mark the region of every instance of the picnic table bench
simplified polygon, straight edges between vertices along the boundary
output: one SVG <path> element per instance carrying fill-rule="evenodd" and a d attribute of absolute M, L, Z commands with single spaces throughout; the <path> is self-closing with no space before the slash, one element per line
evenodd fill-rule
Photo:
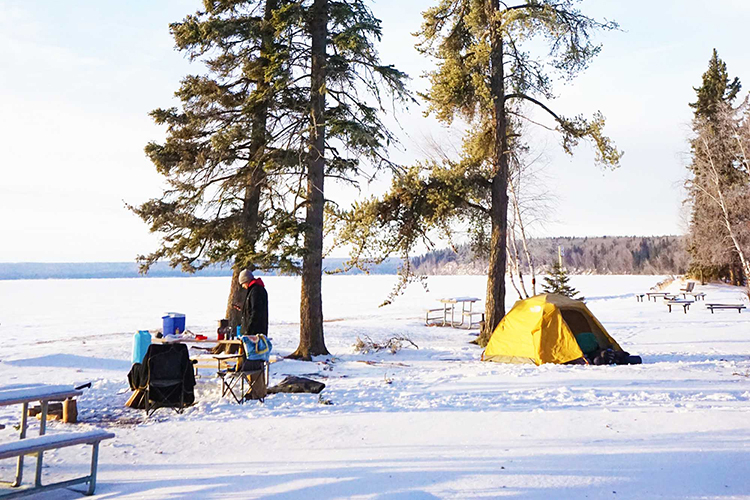
<path fill-rule="evenodd" d="M 0 494 L 0 499 L 16 498 L 37 493 L 48 490 L 67 487 L 79 484 L 88 483 L 88 488 L 84 494 L 91 495 L 95 492 L 98 460 L 98 446 L 101 441 L 116 437 L 113 433 L 101 430 L 93 430 L 91 431 L 55 434 L 20 440 L 0 445 L 0 459 L 18 458 L 20 462 L 25 455 L 37 454 L 37 465 L 34 486 L 22 489 L 5 494 Z M 92 445 L 92 453 L 90 473 L 85 476 L 46 485 L 42 485 L 41 479 L 41 462 L 43 452 L 76 445 Z M 18 473 L 17 478 L 20 486 L 20 474 Z"/>
<path fill-rule="evenodd" d="M 62 385 L 32 385 L 30 386 L 20 386 L 0 391 L 0 406 L 21 404 L 22 408 L 19 441 L 0 444 L 0 459 L 18 458 L 15 480 L 8 483 L 14 488 L 20 487 L 22 481 L 24 456 L 32 454 L 37 455 L 34 486 L 6 493 L 0 493 L 0 499 L 15 498 L 47 490 L 85 483 L 90 484 L 85 494 L 92 495 L 96 484 L 96 472 L 98 460 L 98 445 L 102 440 L 113 438 L 114 434 L 105 431 L 97 430 L 80 433 L 67 433 L 56 435 L 45 435 L 49 401 L 59 401 L 81 395 L 81 391 Z M 93 447 L 90 475 L 78 478 L 42 486 L 43 451 L 89 443 Z M 28 404 L 37 401 L 41 402 L 39 437 L 26 439 L 26 433 L 28 425 Z"/>
<path fill-rule="evenodd" d="M 687 295 L 689 295 L 693 297 L 695 301 L 701 300 L 705 300 L 705 298 L 706 294 L 702 292 L 681 292 L 683 298 L 687 299 Z"/>
<path fill-rule="evenodd" d="M 691 300 L 679 299 L 668 299 L 670 300 L 665 300 L 665 303 L 668 307 L 668 309 L 671 314 L 672 306 L 682 306 L 685 314 L 690 306 L 695 302 Z"/>
<path fill-rule="evenodd" d="M 711 312 L 713 314 L 715 309 L 737 309 L 739 314 L 747 306 L 740 304 L 729 304 L 713 303 L 709 303 L 705 305 Z"/>

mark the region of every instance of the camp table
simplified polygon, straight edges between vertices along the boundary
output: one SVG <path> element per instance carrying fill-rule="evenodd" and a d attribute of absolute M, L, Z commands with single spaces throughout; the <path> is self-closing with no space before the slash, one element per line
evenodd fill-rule
<path fill-rule="evenodd" d="M 450 298 L 443 298 L 438 300 L 443 304 L 443 326 L 449 323 L 451 327 L 461 327 L 464 323 L 464 318 L 468 316 L 469 318 L 469 328 L 472 323 L 472 316 L 481 313 L 472 311 L 473 304 L 481 299 L 474 297 L 452 297 Z M 461 321 L 457 323 L 455 320 L 456 306 L 457 304 L 461 304 Z M 450 322 L 448 322 L 448 314 L 450 311 Z"/>
<path fill-rule="evenodd" d="M 152 343 L 176 343 L 195 344 L 230 345 L 232 344 L 241 345 L 241 340 L 237 339 L 220 340 L 212 339 L 196 339 L 192 337 L 184 337 L 180 336 L 167 339 L 163 338 L 153 338 Z M 217 363 L 216 367 L 220 371 L 227 360 L 235 359 L 239 356 L 235 354 L 233 355 L 211 355 L 211 358 Z M 198 368 L 213 368 L 213 366 L 201 365 L 195 364 L 196 377 L 198 374 Z"/>

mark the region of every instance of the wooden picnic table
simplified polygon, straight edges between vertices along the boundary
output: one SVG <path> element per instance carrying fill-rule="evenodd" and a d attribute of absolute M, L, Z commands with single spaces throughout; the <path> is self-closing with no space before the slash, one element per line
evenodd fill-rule
<path fill-rule="evenodd" d="M 214 338 L 202 339 L 196 339 L 192 337 L 184 337 L 183 336 L 170 338 L 153 338 L 151 342 L 160 344 L 173 343 L 195 344 L 230 345 L 242 345 L 241 339 L 227 339 L 219 340 Z M 226 366 L 228 361 L 236 360 L 243 355 L 239 354 L 213 354 L 207 353 L 216 363 L 215 368 L 219 371 Z M 198 359 L 194 365 L 196 376 L 198 376 L 198 368 L 213 369 L 215 365 L 198 364 Z"/>
<path fill-rule="evenodd" d="M 22 404 L 22 410 L 19 439 L 25 439 L 28 425 L 28 407 L 30 402 L 41 402 L 41 418 L 39 432 L 40 436 L 45 435 L 48 409 L 48 402 L 53 401 L 62 401 L 69 398 L 81 395 L 82 391 L 73 388 L 67 385 L 53 385 L 35 384 L 33 385 L 17 386 L 0 390 L 0 406 L 8 406 L 18 404 Z M 23 454 L 18 459 L 16 476 L 12 486 L 17 487 L 21 484 L 23 468 Z M 40 452 L 37 459 L 36 469 L 37 477 L 41 476 L 42 462 L 42 453 Z"/>
<path fill-rule="evenodd" d="M 665 303 L 668 307 L 670 314 L 673 305 L 678 306 L 682 306 L 685 314 L 689 308 L 695 301 L 683 299 L 672 299 L 670 300 L 665 300 Z"/>
<path fill-rule="evenodd" d="M 741 311 L 747 307 L 742 304 L 736 304 L 714 303 L 709 303 L 705 306 L 710 309 L 712 314 L 714 313 L 714 309 L 737 309 L 739 313 L 743 312 Z"/>

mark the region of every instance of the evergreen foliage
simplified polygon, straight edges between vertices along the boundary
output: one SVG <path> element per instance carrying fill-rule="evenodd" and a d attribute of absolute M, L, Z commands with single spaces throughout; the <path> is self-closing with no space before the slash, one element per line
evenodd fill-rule
<path fill-rule="evenodd" d="M 545 293 L 563 295 L 570 298 L 576 299 L 579 292 L 569 285 L 569 278 L 568 273 L 565 267 L 561 266 L 559 262 L 555 262 L 552 268 L 549 272 L 549 275 L 544 277 L 543 289 Z M 583 301 L 583 297 L 577 299 Z"/>
<path fill-rule="evenodd" d="M 702 75 L 702 86 L 693 89 L 697 95 L 697 101 L 688 105 L 695 110 L 695 116 L 705 118 L 715 118 L 720 109 L 721 102 L 722 103 L 731 105 L 738 95 L 741 89 L 741 83 L 737 77 L 730 79 L 725 62 L 719 58 L 717 50 L 714 47 L 709 63 L 708 70 Z"/>
<path fill-rule="evenodd" d="M 691 275 L 703 280 L 719 277 L 728 277 L 736 284 L 740 284 L 747 273 L 743 268 L 746 260 L 744 234 L 750 214 L 745 202 L 750 184 L 743 142 L 746 138 L 748 112 L 746 100 L 734 107 L 741 88 L 738 78 L 730 78 L 725 62 L 721 60 L 715 48 L 706 71 L 702 77 L 702 85 L 695 89 L 697 100 L 689 105 L 694 109 L 693 132 L 691 143 L 692 160 L 688 168 L 691 175 L 686 185 L 691 206 L 690 235 Z"/>
<path fill-rule="evenodd" d="M 154 110 L 151 115 L 157 124 L 167 126 L 166 141 L 149 143 L 145 151 L 169 186 L 160 197 L 131 208 L 153 231 L 162 235 L 161 245 L 153 253 L 137 257 L 144 273 L 156 262 L 162 260 L 191 273 L 213 264 L 230 264 L 236 273 L 243 268 L 273 269 L 287 273 L 303 272 L 302 262 L 321 268 L 322 247 L 311 252 L 310 234 L 323 235 L 323 177 L 356 184 L 384 168 L 396 168 L 387 158 L 387 147 L 396 140 L 380 119 L 385 95 L 403 103 L 411 98 L 405 86 L 406 74 L 380 62 L 375 45 L 382 35 L 381 26 L 363 0 L 314 1 L 270 0 L 204 0 L 203 9 L 170 26 L 178 50 L 206 66 L 207 74 L 185 76 L 176 94 L 181 107 Z M 317 67 L 324 69 L 322 80 L 314 80 L 311 65 L 313 32 L 324 34 L 318 38 L 322 52 Z M 317 161 L 321 178 L 309 188 L 309 166 Z M 240 290 L 233 281 L 229 304 Z M 316 204 L 314 219 L 310 217 L 310 203 Z"/>
<path fill-rule="evenodd" d="M 339 215 L 348 222 L 340 237 L 353 246 L 352 264 L 372 262 L 392 253 L 399 253 L 407 263 L 400 286 L 405 286 L 413 276 L 408 263 L 410 254 L 419 242 L 433 248 L 433 237 L 452 238 L 452 229 L 458 224 L 469 227 L 475 248 L 489 253 L 488 284 L 486 306 L 486 329 L 480 341 L 487 340 L 504 313 L 508 188 L 508 176 L 516 153 L 524 147 L 521 123 L 528 120 L 530 107 L 538 109 L 551 118 L 554 127 L 561 135 L 563 149 L 569 154 L 583 138 L 596 145 L 596 161 L 603 165 L 617 167 L 622 154 L 603 133 L 604 116 L 597 112 L 590 120 L 582 116 L 568 117 L 557 114 L 545 102 L 554 98 L 553 83 L 558 79 L 571 79 L 585 68 L 600 49 L 590 38 L 594 31 L 617 29 L 616 23 L 596 21 L 576 9 L 577 0 L 527 0 L 511 4 L 470 0 L 440 0 L 424 13 L 418 48 L 422 53 L 437 60 L 437 69 L 428 74 L 432 85 L 422 96 L 429 104 L 428 112 L 448 125 L 458 118 L 470 124 L 458 159 L 441 158 L 418 163 L 393 181 L 390 191 L 383 198 L 364 201 L 351 212 Z M 535 51 L 545 43 L 547 50 L 542 53 Z"/>

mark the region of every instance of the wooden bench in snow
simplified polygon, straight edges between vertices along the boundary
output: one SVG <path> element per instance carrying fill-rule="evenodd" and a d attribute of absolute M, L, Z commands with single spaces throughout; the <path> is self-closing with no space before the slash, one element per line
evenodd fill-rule
<path fill-rule="evenodd" d="M 689 281 L 691 282 L 687 282 L 685 288 L 680 288 L 680 292 L 685 292 L 687 293 L 692 292 L 695 286 L 695 282 L 693 281 Z"/>
<path fill-rule="evenodd" d="M 691 300 L 677 299 L 672 299 L 670 300 L 665 300 L 665 303 L 668 307 L 670 314 L 673 306 L 682 306 L 685 314 L 690 306 L 695 302 Z"/>
<path fill-rule="evenodd" d="M 705 300 L 705 296 L 706 294 L 702 292 L 683 292 L 681 293 L 683 297 L 683 298 L 687 299 L 687 295 L 689 295 L 693 297 L 695 301 L 701 300 Z"/>
<path fill-rule="evenodd" d="M 34 486 L 14 491 L 4 494 L 0 494 L 0 499 L 15 498 L 38 493 L 43 491 L 80 484 L 88 483 L 88 488 L 84 494 L 92 495 L 95 489 L 98 460 L 98 446 L 101 441 L 116 437 L 113 433 L 100 430 L 95 430 L 84 432 L 47 435 L 6 443 L 0 445 L 0 460 L 25 456 L 33 454 L 37 455 L 38 463 L 41 463 L 41 458 L 44 451 L 78 445 L 92 445 L 92 453 L 91 466 L 89 475 L 42 486 L 41 467 L 37 467 Z"/>
<path fill-rule="evenodd" d="M 737 309 L 739 314 L 747 306 L 740 304 L 726 304 L 714 303 L 705 304 L 708 309 L 710 309 L 712 314 L 714 313 L 714 309 Z"/>

